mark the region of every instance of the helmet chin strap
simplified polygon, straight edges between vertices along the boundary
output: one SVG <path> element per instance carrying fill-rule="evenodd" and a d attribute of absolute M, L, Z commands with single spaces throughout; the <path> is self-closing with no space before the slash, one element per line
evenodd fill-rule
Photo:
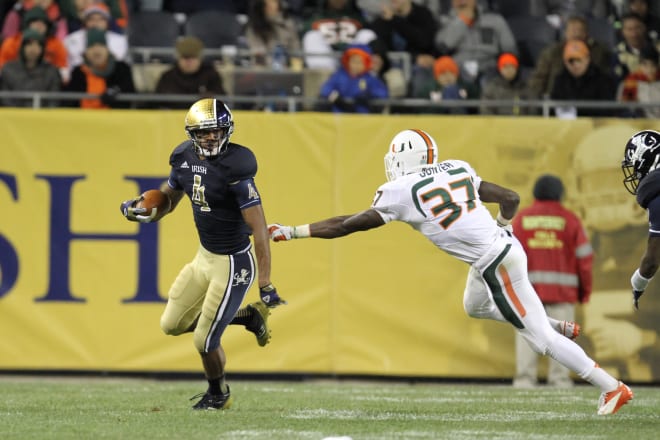
<path fill-rule="evenodd" d="M 201 142 L 196 139 L 192 140 L 197 154 L 204 157 L 210 158 L 218 156 L 222 151 L 225 146 L 228 142 L 228 140 L 226 137 L 217 141 L 217 146 L 211 149 L 204 148 L 201 144 Z"/>

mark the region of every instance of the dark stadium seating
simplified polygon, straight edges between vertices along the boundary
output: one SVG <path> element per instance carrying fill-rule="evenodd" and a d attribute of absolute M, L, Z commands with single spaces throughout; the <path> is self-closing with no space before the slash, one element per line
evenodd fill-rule
<path fill-rule="evenodd" d="M 495 11 L 501 14 L 504 18 L 523 16 L 545 16 L 546 9 L 542 2 L 535 0 L 496 0 L 494 3 L 494 7 Z"/>
<path fill-rule="evenodd" d="M 187 35 L 192 35 L 201 39 L 207 48 L 219 48 L 223 46 L 236 46 L 241 30 L 235 14 L 228 13 L 220 11 L 203 11 L 188 15 L 187 19 L 184 26 L 184 33 Z"/>
<path fill-rule="evenodd" d="M 521 65 L 529 67 L 534 67 L 543 48 L 558 40 L 558 31 L 548 23 L 544 17 L 523 16 L 507 17 L 507 22 L 509 25 L 518 45 Z"/>
<path fill-rule="evenodd" d="M 161 11 L 136 11 L 131 14 L 128 24 L 127 34 L 129 47 L 174 47 L 175 42 L 180 34 L 180 27 L 173 14 L 169 12 Z"/>
<path fill-rule="evenodd" d="M 591 18 L 586 21 L 588 22 L 589 34 L 592 38 L 606 45 L 608 48 L 613 49 L 616 44 L 617 38 L 616 32 L 613 26 L 607 18 Z"/>

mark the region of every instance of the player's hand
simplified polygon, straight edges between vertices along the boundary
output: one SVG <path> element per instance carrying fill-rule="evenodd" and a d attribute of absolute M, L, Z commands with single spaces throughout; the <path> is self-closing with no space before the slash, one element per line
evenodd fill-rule
<path fill-rule="evenodd" d="M 137 203 L 143 199 L 142 195 L 135 198 L 122 202 L 120 209 L 122 213 L 127 219 L 131 221 L 135 221 L 143 223 L 148 223 L 156 217 L 157 213 L 157 208 L 152 208 L 151 213 L 147 213 L 147 208 L 140 208 L 136 207 Z"/>
<path fill-rule="evenodd" d="M 261 300 L 267 307 L 272 308 L 276 307 L 280 305 L 286 305 L 287 301 L 283 300 L 278 294 L 276 289 L 274 285 L 270 284 L 260 288 L 260 296 Z"/>
<path fill-rule="evenodd" d="M 632 290 L 633 296 L 633 303 L 635 310 L 638 310 L 639 309 L 638 304 L 640 297 L 643 295 L 644 291 L 642 290 L 633 290 L 635 289 Z"/>
<path fill-rule="evenodd" d="M 268 232 L 271 239 L 276 242 L 281 241 L 287 241 L 293 239 L 293 227 L 279 224 L 269 224 L 268 227 Z"/>

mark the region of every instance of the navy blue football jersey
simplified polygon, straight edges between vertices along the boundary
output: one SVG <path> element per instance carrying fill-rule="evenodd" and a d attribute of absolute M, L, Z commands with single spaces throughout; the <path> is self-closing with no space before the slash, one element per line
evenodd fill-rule
<path fill-rule="evenodd" d="M 654 170 L 643 178 L 640 183 L 637 190 L 637 201 L 641 207 L 648 210 L 649 224 L 649 235 L 656 237 L 660 236 L 660 170 Z"/>
<path fill-rule="evenodd" d="M 196 226 L 202 246 L 209 251 L 218 254 L 231 254 L 249 249 L 251 230 L 242 217 L 241 210 L 262 203 L 254 181 L 257 170 L 257 161 L 252 151 L 238 144 L 230 143 L 224 148 L 221 154 L 211 159 L 201 160 L 194 151 L 191 141 L 185 141 L 174 149 L 170 157 L 171 170 L 168 183 L 171 188 L 184 191 L 190 199 Z"/>

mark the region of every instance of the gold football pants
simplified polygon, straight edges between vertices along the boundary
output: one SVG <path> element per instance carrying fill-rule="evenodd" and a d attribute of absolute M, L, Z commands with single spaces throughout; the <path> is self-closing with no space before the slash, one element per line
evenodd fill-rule
<path fill-rule="evenodd" d="M 256 275 L 255 260 L 249 248 L 242 252 L 230 255 L 222 255 L 211 253 L 201 246 L 193 261 L 185 265 L 173 283 L 168 293 L 168 301 L 162 316 L 160 324 L 163 331 L 169 335 L 179 335 L 188 331 L 197 320 L 193 337 L 196 349 L 201 353 L 210 352 L 218 348 L 221 336 L 238 310 Z"/>

